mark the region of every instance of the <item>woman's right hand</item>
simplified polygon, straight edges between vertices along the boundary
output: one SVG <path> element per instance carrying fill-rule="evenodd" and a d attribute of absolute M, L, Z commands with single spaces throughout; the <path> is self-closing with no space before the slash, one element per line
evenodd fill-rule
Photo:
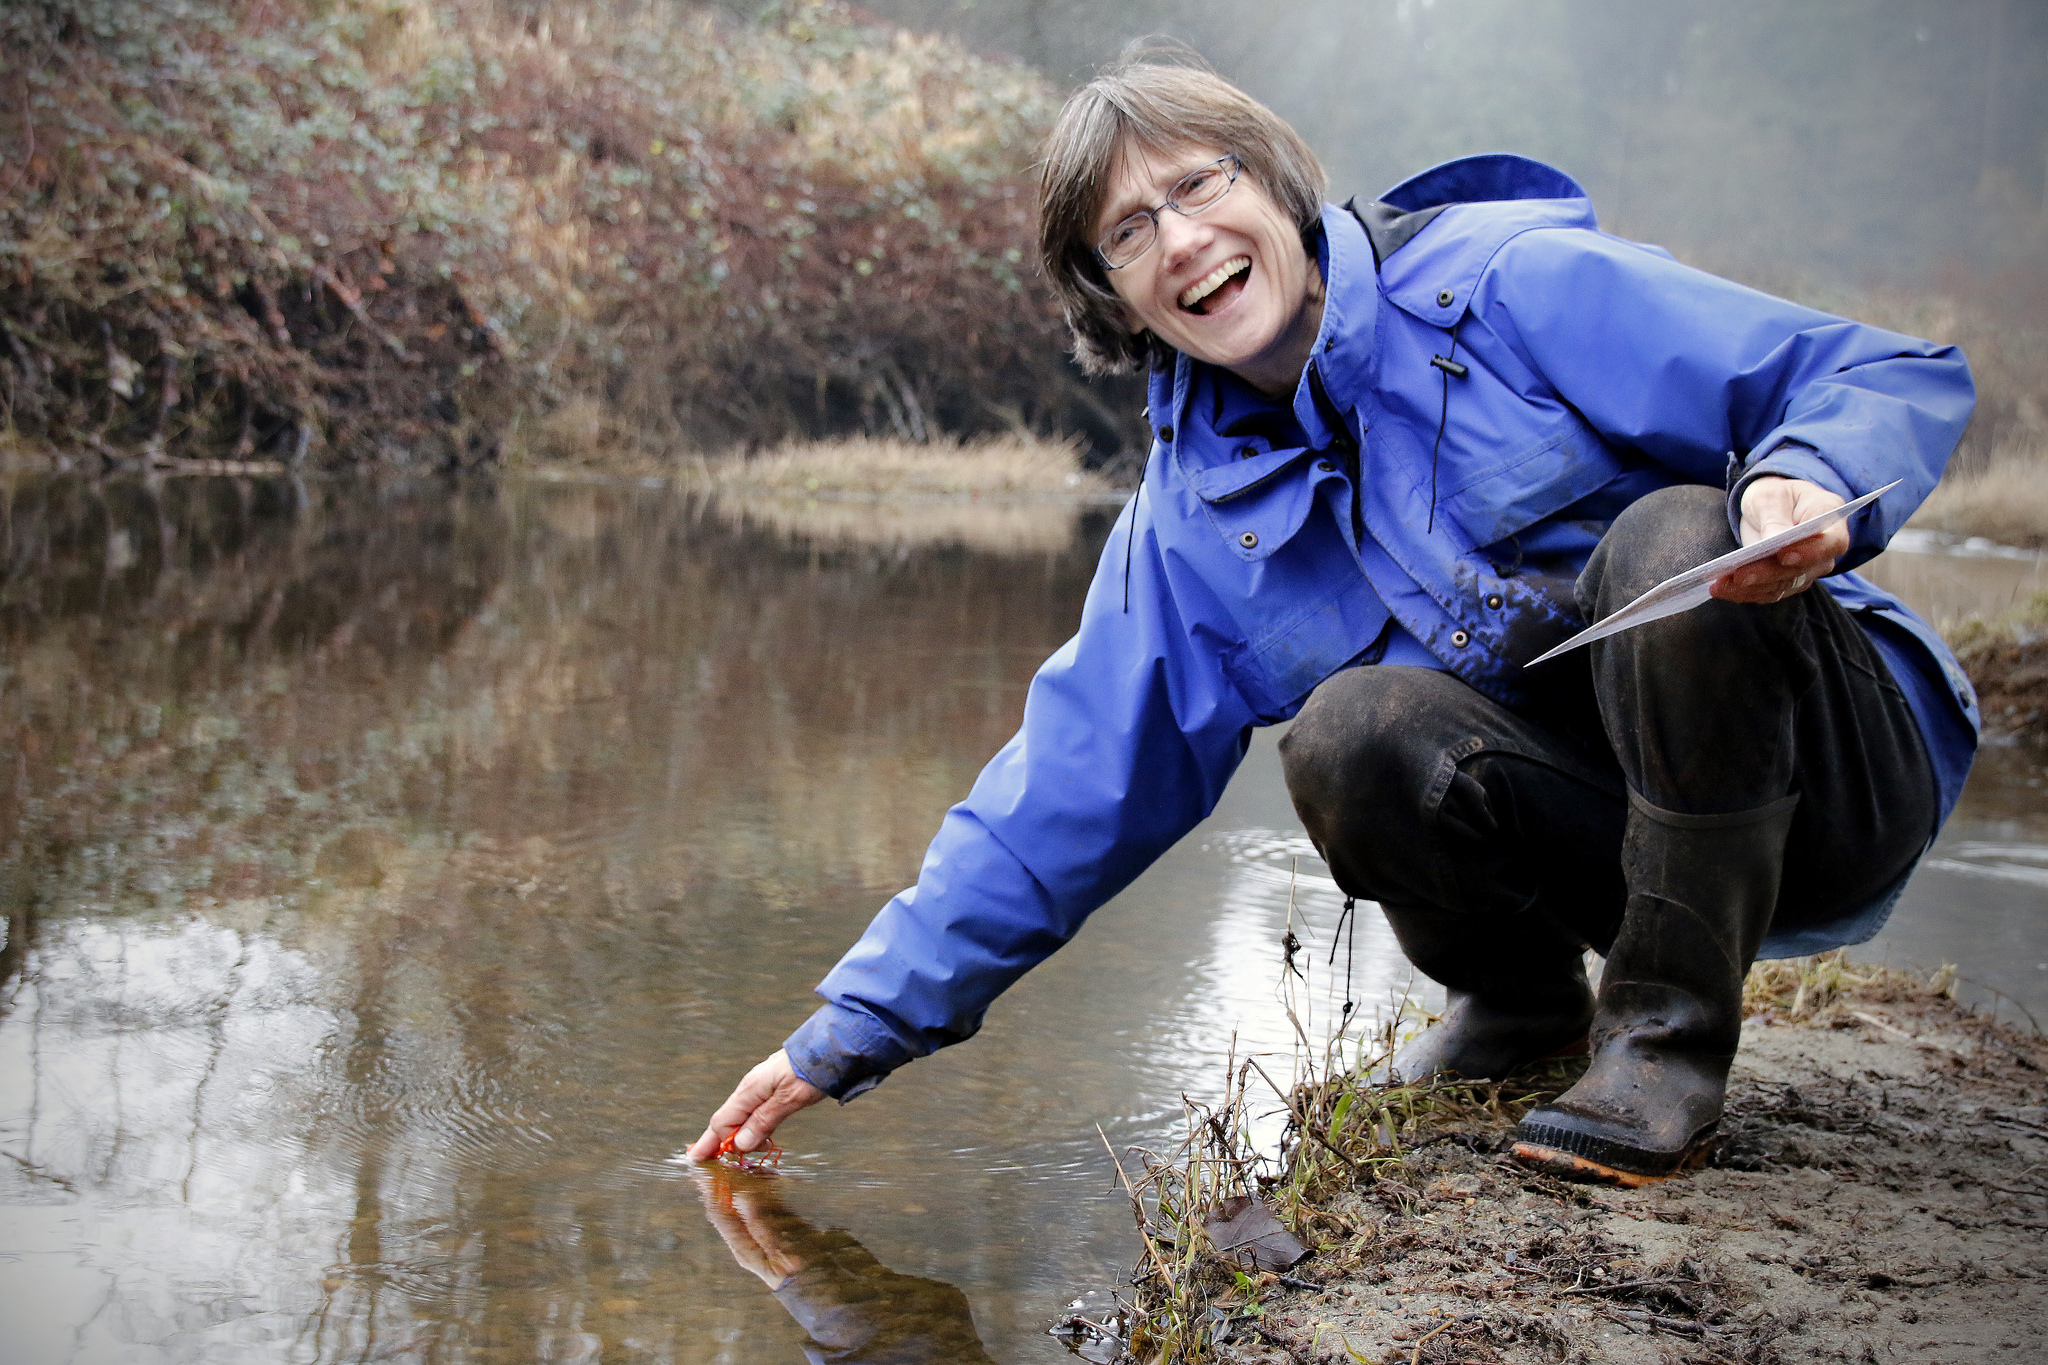
<path fill-rule="evenodd" d="M 708 1161 L 715 1157 L 728 1136 L 732 1136 L 736 1150 L 749 1153 L 764 1145 L 783 1120 L 826 1097 L 823 1091 L 797 1076 L 785 1052 L 779 1050 L 748 1072 L 723 1105 L 714 1113 L 705 1132 L 686 1152 L 693 1161 Z"/>

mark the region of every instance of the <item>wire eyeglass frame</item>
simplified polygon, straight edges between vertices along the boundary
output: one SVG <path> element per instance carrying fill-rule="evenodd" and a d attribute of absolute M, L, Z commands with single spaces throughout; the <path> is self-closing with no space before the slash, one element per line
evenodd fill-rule
<path fill-rule="evenodd" d="M 1158 214 L 1169 209 L 1188 217 L 1210 208 L 1228 194 L 1242 168 L 1242 163 L 1233 153 L 1192 170 L 1175 182 L 1164 202 L 1152 209 L 1141 209 L 1121 219 L 1109 229 L 1095 245 L 1094 253 L 1106 272 L 1128 267 L 1143 256 L 1157 240 Z M 1220 168 L 1226 169 L 1221 186 L 1210 197 L 1193 204 L 1182 202 L 1190 185 Z M 1143 220 L 1142 239 L 1134 250 L 1122 250 L 1122 260 L 1112 259 L 1110 245 L 1119 233 Z"/>

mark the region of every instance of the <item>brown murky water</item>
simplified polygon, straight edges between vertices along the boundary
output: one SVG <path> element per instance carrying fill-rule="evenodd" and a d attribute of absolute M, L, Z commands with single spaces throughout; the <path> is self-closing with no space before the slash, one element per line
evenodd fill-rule
<path fill-rule="evenodd" d="M 1326 948 L 1339 901 L 1292 820 L 1266 734 L 1216 815 L 999 1005 L 975 1042 L 916 1065 L 855 1105 L 799 1117 L 775 1177 L 698 1170 L 672 1160 L 735 1077 L 808 1012 L 808 988 L 915 867 L 931 828 L 1014 726 L 1030 671 L 1068 632 L 1112 510 L 1033 507 L 916 517 L 727 513 L 658 489 L 580 485 L 104 484 L 27 480 L 0 488 L 0 732 L 12 750 L 0 797 L 0 1282 L 1 1361 L 762 1361 L 1066 1359 L 1042 1330 L 1082 1286 L 1111 1285 L 1133 1249 L 1100 1142 L 1158 1142 L 1177 1130 L 1180 1095 L 1213 1093 L 1228 1049 L 1288 1050 L 1276 982 L 1290 894 L 1313 947 Z M 2040 1009 L 2048 979 L 2048 841 L 2037 762 L 2008 750 L 1994 755 L 1877 952 L 1944 960 Z M 1356 938 L 1354 994 L 1384 1004 L 1408 979 L 1381 921 L 1367 915 Z M 1317 952 L 1310 1027 L 1332 1018 L 1336 983 Z"/>

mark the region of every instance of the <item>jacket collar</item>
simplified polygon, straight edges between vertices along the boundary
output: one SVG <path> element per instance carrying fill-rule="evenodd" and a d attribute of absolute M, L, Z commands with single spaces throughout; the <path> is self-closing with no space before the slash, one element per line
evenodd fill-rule
<path fill-rule="evenodd" d="M 1360 392 L 1371 362 L 1380 304 L 1377 267 L 1362 225 L 1347 209 L 1325 204 L 1319 257 L 1325 283 L 1325 301 L 1321 327 L 1311 352 L 1310 367 L 1319 370 L 1326 392 L 1338 396 Z M 1306 369 L 1294 395 L 1294 410 L 1312 446 L 1322 450 L 1349 433 L 1332 430 L 1328 420 L 1331 414 L 1314 400 L 1312 381 Z"/>
<path fill-rule="evenodd" d="M 1297 464 L 1332 444 L 1337 435 L 1314 398 L 1306 370 L 1291 404 L 1308 442 L 1307 446 L 1274 448 L 1263 438 L 1227 438 L 1212 429 L 1208 403 L 1201 400 L 1210 378 L 1196 362 L 1180 354 L 1169 373 L 1155 370 L 1151 384 L 1152 414 L 1170 413 L 1161 437 L 1174 464 L 1233 553 L 1249 563 L 1262 560 L 1293 538 L 1305 521 L 1316 496 L 1314 481 L 1288 476 Z M 1346 209 L 1325 205 L 1316 247 L 1325 290 L 1324 311 L 1309 363 L 1323 368 L 1327 390 L 1350 393 L 1369 362 L 1379 302 L 1373 258 L 1362 227 Z"/>

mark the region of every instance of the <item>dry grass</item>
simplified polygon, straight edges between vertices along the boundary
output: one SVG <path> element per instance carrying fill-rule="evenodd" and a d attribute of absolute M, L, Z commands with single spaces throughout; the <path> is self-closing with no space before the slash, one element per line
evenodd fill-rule
<path fill-rule="evenodd" d="M 1390 1086 L 1368 1085 L 1364 1078 L 1395 1046 L 1394 1024 L 1361 1037 L 1341 1028 L 1299 1067 L 1298 1078 L 1283 1087 L 1255 1058 L 1233 1063 L 1224 1104 L 1216 1108 L 1186 1099 L 1186 1134 L 1176 1147 L 1165 1153 L 1129 1148 L 1118 1162 L 1144 1248 L 1130 1278 L 1134 1293 L 1118 1322 L 1125 1361 L 1204 1362 L 1215 1360 L 1217 1328 L 1236 1315 L 1260 1312 L 1260 1299 L 1282 1286 L 1309 1283 L 1286 1275 L 1249 1269 L 1219 1252 L 1204 1228 L 1225 1198 L 1246 1193 L 1263 1199 L 1311 1253 L 1318 1281 L 1355 1272 L 1374 1252 L 1355 1220 L 1336 1206 L 1359 1190 L 1404 1211 L 1426 1202 L 1406 1173 L 1415 1152 L 1445 1142 L 1472 1143 L 1475 1133 L 1502 1129 L 1569 1082 L 1561 1066 L 1539 1067 L 1511 1083 L 1438 1081 Z M 1250 1117 L 1278 1103 L 1286 1121 L 1278 1152 L 1260 1152 L 1250 1138 Z"/>
<path fill-rule="evenodd" d="M 1974 615 L 1942 625 L 1960 664 L 1977 691 L 1986 731 L 2035 743 L 2048 742 L 2048 593 L 2036 593 L 2018 608 L 1994 617 Z"/>
<path fill-rule="evenodd" d="M 715 515 L 771 527 L 783 534 L 829 544 L 894 548 L 946 544 L 997 554 L 1056 553 L 1071 548 L 1084 504 L 1115 495 L 1101 478 L 1082 469 L 1075 445 L 1022 435 L 965 443 L 919 444 L 878 438 L 789 444 L 764 454 L 691 459 L 662 469 L 686 491 L 710 494 Z"/>
<path fill-rule="evenodd" d="M 995 555 L 1054 554 L 1071 550 L 1083 506 L 1077 499 L 963 498 L 839 498 L 740 492 L 716 494 L 709 503 L 712 514 L 731 522 L 771 528 L 781 535 L 829 546 L 897 549 L 948 545 Z"/>
<path fill-rule="evenodd" d="M 2035 549 L 2048 548 L 2048 441 L 2004 444 L 1982 467 L 1946 477 L 1911 520 L 1913 526 L 1963 538 L 1980 537 L 1997 543 Z"/>
<path fill-rule="evenodd" d="M 1850 997 L 1865 1004 L 1955 998 L 1956 966 L 1944 965 L 1928 976 L 1884 965 L 1852 963 L 1843 949 L 1809 957 L 1761 962 L 1752 967 L 1744 987 L 1743 1010 L 1745 1017 L 1767 1016 L 1775 1022 L 1828 1022 L 1834 1014 L 1848 1008 Z"/>
<path fill-rule="evenodd" d="M 818 495 L 1063 495 L 1107 493 L 1108 485 L 1083 469 L 1074 444 L 1022 435 L 959 443 L 920 443 L 871 438 L 789 443 L 764 453 L 693 459 L 676 467 L 684 486 L 710 491 Z"/>
<path fill-rule="evenodd" d="M 710 513 L 729 523 L 767 527 L 782 535 L 833 546 L 888 548 L 952 545 L 995 554 L 1062 553 L 1072 548 L 1083 510 L 1090 505 L 1112 506 L 1125 495 L 1098 474 L 1083 468 L 1076 443 L 1021 434 L 964 442 L 916 442 L 871 438 L 789 443 L 762 453 L 734 452 L 719 456 L 675 455 L 651 449 L 593 400 L 577 400 L 522 426 L 512 467 L 539 479 L 622 478 L 658 481 L 706 499 Z"/>

